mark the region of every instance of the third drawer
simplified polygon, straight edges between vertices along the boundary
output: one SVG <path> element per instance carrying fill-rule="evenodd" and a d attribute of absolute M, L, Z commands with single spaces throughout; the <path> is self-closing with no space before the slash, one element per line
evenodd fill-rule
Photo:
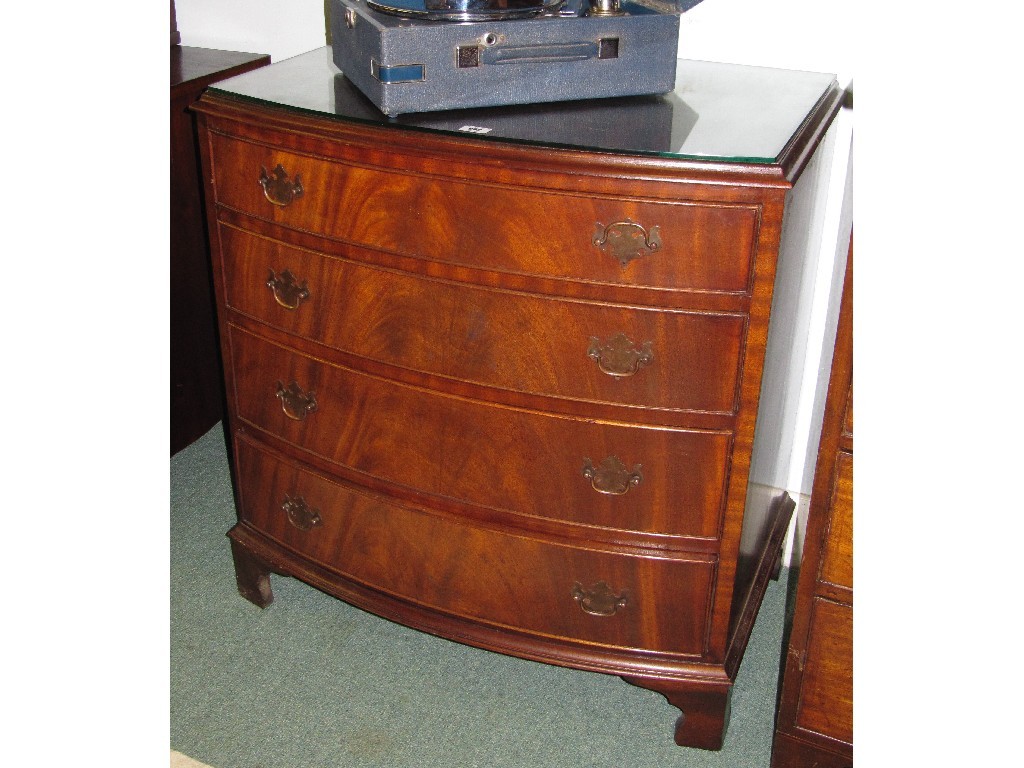
<path fill-rule="evenodd" d="M 374 481 L 406 487 L 415 492 L 530 517 L 608 529 L 718 539 L 733 438 L 729 430 L 700 430 L 613 423 L 509 407 L 428 390 L 363 373 L 277 344 L 229 324 L 230 365 L 233 371 L 235 406 L 241 420 L 284 441 Z"/>

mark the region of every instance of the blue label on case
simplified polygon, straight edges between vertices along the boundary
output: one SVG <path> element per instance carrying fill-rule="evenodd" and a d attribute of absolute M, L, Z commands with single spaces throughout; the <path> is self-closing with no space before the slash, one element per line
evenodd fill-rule
<path fill-rule="evenodd" d="M 375 60 L 371 60 L 371 74 L 383 84 L 388 84 L 420 81 L 424 80 L 424 69 L 423 65 L 412 64 L 381 67 Z"/>

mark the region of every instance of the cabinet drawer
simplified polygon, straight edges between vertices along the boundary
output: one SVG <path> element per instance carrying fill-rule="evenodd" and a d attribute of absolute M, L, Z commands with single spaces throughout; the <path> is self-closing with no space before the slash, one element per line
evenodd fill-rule
<path fill-rule="evenodd" d="M 310 452 L 376 480 L 404 486 L 423 493 L 523 515 L 612 529 L 713 538 L 718 537 L 732 433 L 623 425 L 524 410 L 452 396 L 383 379 L 303 355 L 229 325 L 229 339 L 237 415 L 243 421 Z"/>
<path fill-rule="evenodd" d="M 736 406 L 737 382 L 747 319 L 743 315 L 635 308 L 556 299 L 441 281 L 369 266 L 289 246 L 221 224 L 220 229 L 227 305 L 274 327 L 367 358 L 433 374 L 510 390 L 588 401 L 703 412 L 734 413 Z"/>
<path fill-rule="evenodd" d="M 853 742 L 853 607 L 816 597 L 811 610 L 811 622 L 795 723 L 798 727 L 848 743 Z"/>
<path fill-rule="evenodd" d="M 853 456 L 841 451 L 837 456 L 827 531 L 824 544 L 820 577 L 823 581 L 853 589 Z"/>
<path fill-rule="evenodd" d="M 293 228 L 399 254 L 489 270 L 603 284 L 744 294 L 749 291 L 759 216 L 756 205 L 685 201 L 666 202 L 542 191 L 392 170 L 372 169 L 314 157 L 214 134 L 211 138 L 216 203 Z"/>
<path fill-rule="evenodd" d="M 480 528 L 391 502 L 383 497 L 352 490 L 291 462 L 276 458 L 241 438 L 236 445 L 242 519 L 290 549 L 358 583 L 430 608 L 486 624 L 573 641 L 683 655 L 703 654 L 706 622 L 714 566 L 710 562 L 656 559 L 587 550 Z M 607 602 L 601 600 L 601 582 L 611 590 Z"/>

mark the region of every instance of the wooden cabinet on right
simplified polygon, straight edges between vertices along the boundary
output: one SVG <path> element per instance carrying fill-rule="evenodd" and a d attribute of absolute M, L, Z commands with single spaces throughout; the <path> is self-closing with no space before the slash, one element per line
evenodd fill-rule
<path fill-rule="evenodd" d="M 785 660 L 782 689 L 773 748 L 772 768 L 850 768 L 853 764 L 853 422 L 852 391 L 852 242 L 847 262 L 837 335 L 810 505 L 794 617 Z"/>

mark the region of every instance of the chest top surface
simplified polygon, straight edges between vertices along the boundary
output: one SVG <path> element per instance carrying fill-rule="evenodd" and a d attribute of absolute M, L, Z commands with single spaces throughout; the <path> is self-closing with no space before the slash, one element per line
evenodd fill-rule
<path fill-rule="evenodd" d="M 215 84 L 210 91 L 304 114 L 403 130 L 465 136 L 510 143 L 570 148 L 625 154 L 745 164 L 779 164 L 806 124 L 829 103 L 835 101 L 838 88 L 834 75 L 828 74 L 686 60 L 678 60 L 675 90 L 663 96 L 632 97 L 403 115 L 388 119 L 347 80 L 333 63 L 329 46 Z"/>

